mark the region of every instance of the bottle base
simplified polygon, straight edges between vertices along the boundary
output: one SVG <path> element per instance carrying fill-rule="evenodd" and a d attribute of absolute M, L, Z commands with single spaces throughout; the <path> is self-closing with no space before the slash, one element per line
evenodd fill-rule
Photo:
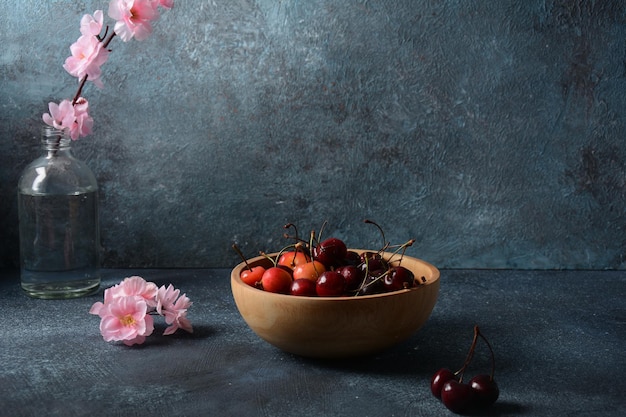
<path fill-rule="evenodd" d="M 77 298 L 90 295 L 96 293 L 100 287 L 100 279 L 89 279 L 85 280 L 64 282 L 42 283 L 26 283 L 22 282 L 21 286 L 27 295 L 33 298 L 44 299 L 66 299 Z"/>

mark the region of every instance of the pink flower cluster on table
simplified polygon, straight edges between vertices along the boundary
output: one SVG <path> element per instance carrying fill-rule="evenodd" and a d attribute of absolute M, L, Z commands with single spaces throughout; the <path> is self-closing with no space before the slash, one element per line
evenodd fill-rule
<path fill-rule="evenodd" d="M 70 46 L 71 56 L 67 58 L 63 66 L 66 71 L 71 75 L 78 78 L 80 84 L 77 92 L 72 100 L 66 99 L 58 103 L 49 102 L 49 113 L 44 113 L 42 119 L 46 124 L 68 132 L 72 140 L 89 135 L 92 131 L 93 125 L 93 119 L 89 115 L 89 103 L 81 94 L 86 81 L 92 81 L 98 88 L 104 88 L 101 79 L 101 66 L 107 61 L 110 51 L 107 47 L 116 34 L 125 42 L 134 38 L 141 41 L 149 37 L 152 32 L 152 22 L 159 18 L 159 8 L 171 9 L 175 0 L 111 0 L 109 4 L 108 15 L 116 21 L 112 32 L 107 37 L 108 25 L 103 35 L 101 33 L 104 26 L 104 14 L 102 10 L 96 10 L 93 15 L 85 14 L 81 20 L 80 29 L 81 35 L 75 43 Z"/>
<path fill-rule="evenodd" d="M 153 315 L 163 316 L 168 327 L 164 331 L 163 335 L 170 335 L 180 328 L 190 333 L 194 332 L 192 326 L 186 315 L 189 308 L 192 304 L 189 298 L 171 285 L 158 287 L 155 283 L 149 282 L 138 276 L 133 276 L 124 279 L 121 283 L 104 290 L 104 302 L 95 302 L 89 312 L 101 318 L 100 331 L 105 341 L 120 341 L 129 346 L 144 343 L 145 339 L 153 333 L 154 329 Z"/>

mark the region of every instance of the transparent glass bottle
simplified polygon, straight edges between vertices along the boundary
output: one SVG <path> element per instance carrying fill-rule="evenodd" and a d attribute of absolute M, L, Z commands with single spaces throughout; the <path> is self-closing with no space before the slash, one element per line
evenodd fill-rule
<path fill-rule="evenodd" d="M 18 190 L 21 285 L 28 295 L 38 298 L 54 299 L 80 297 L 97 291 L 100 284 L 100 247 L 98 201 L 98 186 L 95 176 L 85 163 L 75 158 L 71 151 L 71 139 L 62 131 L 45 125 L 42 136 L 42 143 L 45 153 L 25 168 L 19 181 Z"/>

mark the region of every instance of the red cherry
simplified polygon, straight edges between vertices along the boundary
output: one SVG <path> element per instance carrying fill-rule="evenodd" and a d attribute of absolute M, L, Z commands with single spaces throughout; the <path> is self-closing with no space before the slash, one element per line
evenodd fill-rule
<path fill-rule="evenodd" d="M 313 281 L 314 282 L 318 279 L 320 274 L 326 270 L 325 266 L 321 262 L 317 261 L 313 261 L 297 265 L 293 271 L 293 279 L 305 278 Z"/>
<path fill-rule="evenodd" d="M 316 287 L 316 282 L 306 278 L 300 278 L 294 280 L 291 285 L 291 289 L 290 291 L 291 295 L 300 296 L 317 296 Z"/>
<path fill-rule="evenodd" d="M 442 368 L 434 374 L 431 380 L 431 392 L 436 398 L 441 399 L 441 393 L 444 383 L 448 381 L 456 379 L 456 377 L 452 371 L 446 368 Z"/>
<path fill-rule="evenodd" d="M 330 238 L 323 241 L 316 246 L 313 251 L 314 259 L 315 259 L 321 262 L 328 268 L 342 264 L 347 256 L 347 248 L 344 242 L 337 238 Z"/>
<path fill-rule="evenodd" d="M 385 271 L 374 271 L 374 273 L 379 275 L 368 275 L 363 284 L 358 289 L 357 295 L 370 295 L 382 293 L 385 291 L 382 281 L 382 279 L 378 277 Z"/>
<path fill-rule="evenodd" d="M 256 266 L 249 269 L 245 269 L 240 273 L 240 277 L 243 282 L 251 286 L 255 286 L 261 282 L 263 274 L 266 271 L 264 267 L 260 266 Z"/>
<path fill-rule="evenodd" d="M 345 294 L 346 282 L 345 278 L 342 275 L 335 271 L 324 271 L 320 276 L 317 281 L 316 286 L 316 291 L 318 296 L 322 296 L 333 297 L 340 296 Z"/>
<path fill-rule="evenodd" d="M 388 268 L 387 262 L 383 260 L 382 256 L 376 252 L 365 252 L 361 254 L 361 262 L 360 266 L 362 269 L 371 271 L 378 270 L 387 270 Z"/>
<path fill-rule="evenodd" d="M 284 265 L 292 269 L 293 269 L 298 265 L 306 263 L 310 261 L 310 257 L 305 253 L 301 251 L 291 251 L 287 252 L 284 252 L 279 258 L 277 262 L 278 265 Z"/>
<path fill-rule="evenodd" d="M 396 266 L 391 268 L 384 277 L 383 282 L 384 286 L 387 291 L 396 291 L 413 287 L 414 283 L 414 274 L 409 270 L 401 266 Z"/>
<path fill-rule="evenodd" d="M 357 289 L 362 282 L 365 274 L 354 265 L 345 265 L 337 268 L 335 271 L 341 274 L 345 278 L 346 282 L 346 291 L 353 291 Z"/>
<path fill-rule="evenodd" d="M 344 260 L 346 264 L 356 266 L 360 264 L 361 263 L 361 259 L 360 255 L 356 252 L 352 251 L 348 251 Z"/>
<path fill-rule="evenodd" d="M 467 411 L 472 404 L 473 400 L 473 391 L 469 384 L 462 383 L 453 379 L 444 383 L 441 392 L 441 399 L 446 408 L 458 414 Z"/>
<path fill-rule="evenodd" d="M 479 408 L 487 408 L 496 402 L 499 396 L 499 389 L 497 384 L 491 376 L 486 374 L 481 374 L 472 378 L 469 383 L 474 393 L 475 401 L 475 405 Z"/>
<path fill-rule="evenodd" d="M 277 293 L 287 294 L 291 292 L 292 276 L 286 270 L 280 267 L 271 267 L 264 272 L 261 281 L 263 290 L 270 292 Z"/>
<path fill-rule="evenodd" d="M 285 271 L 293 278 L 293 268 L 292 270 L 289 266 L 280 264 L 276 264 L 276 267 L 284 270 Z"/>

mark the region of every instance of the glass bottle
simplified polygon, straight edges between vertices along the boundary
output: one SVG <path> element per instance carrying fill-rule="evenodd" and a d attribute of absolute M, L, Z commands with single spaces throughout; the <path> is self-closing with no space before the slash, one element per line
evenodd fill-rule
<path fill-rule="evenodd" d="M 98 186 L 95 176 L 85 163 L 74 157 L 71 150 L 71 138 L 63 131 L 45 125 L 42 136 L 42 143 L 45 153 L 25 168 L 19 181 L 18 191 L 21 285 L 27 294 L 36 298 L 56 299 L 80 297 L 98 291 L 100 283 L 100 247 L 98 201 Z"/>

